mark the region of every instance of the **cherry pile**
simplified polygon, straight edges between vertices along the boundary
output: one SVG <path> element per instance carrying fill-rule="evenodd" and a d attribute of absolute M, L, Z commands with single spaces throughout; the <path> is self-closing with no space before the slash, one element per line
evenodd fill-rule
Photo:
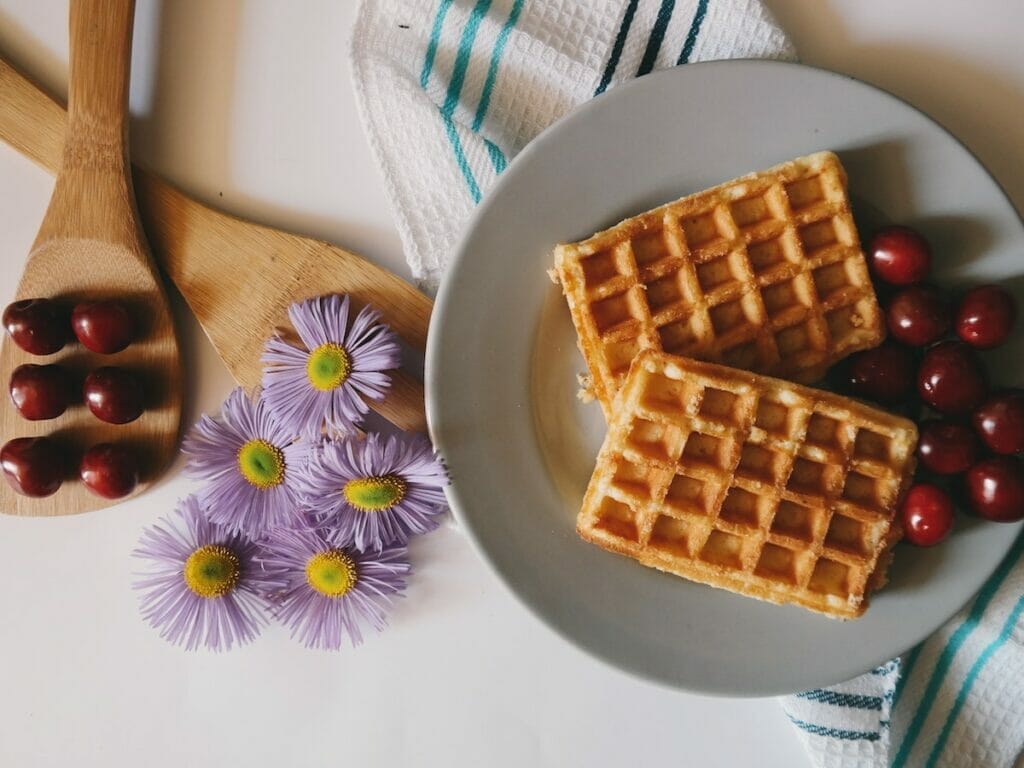
<path fill-rule="evenodd" d="M 11 374 L 8 389 L 13 405 L 25 420 L 49 420 L 61 416 L 68 408 L 83 402 L 97 419 L 112 424 L 126 424 L 138 418 L 144 412 L 145 394 L 140 378 L 131 371 L 118 366 L 105 366 L 93 369 L 79 385 L 72 372 L 58 364 L 29 364 L 19 365 Z M 110 355 L 124 350 L 137 338 L 138 330 L 133 316 L 123 304 L 113 301 L 80 302 L 69 314 L 59 303 L 49 299 L 30 299 L 12 303 L 3 311 L 2 322 L 13 342 L 30 354 L 41 356 L 55 354 L 74 338 L 86 349 L 97 354 Z M 69 457 L 56 440 L 45 437 L 10 439 L 0 450 L 0 467 L 9 484 L 20 494 L 36 497 L 49 496 L 58 490 L 70 467 Z M 80 460 L 77 472 L 84 485 L 97 495 L 107 498 L 120 498 L 132 492 L 138 481 L 137 462 L 132 452 L 117 444 L 103 443 L 88 448 Z"/>
<path fill-rule="evenodd" d="M 851 393 L 892 407 L 899 406 L 911 415 L 928 414 L 919 423 L 918 461 L 921 474 L 933 476 L 916 483 L 907 493 L 900 511 L 907 541 L 927 547 L 946 539 L 953 526 L 954 495 L 961 495 L 975 515 L 991 520 L 1007 522 L 1024 519 L 1024 463 L 1018 454 L 1024 453 L 1024 390 L 991 390 L 988 376 L 978 351 L 996 348 L 1009 338 L 1017 315 L 1015 299 L 999 285 L 985 285 L 970 290 L 956 303 L 934 286 L 924 283 L 931 267 L 931 251 L 925 238 L 907 226 L 888 226 L 877 232 L 869 244 L 869 267 L 881 295 L 889 294 L 884 306 L 889 339 L 879 347 L 852 355 L 846 367 L 845 384 Z"/>

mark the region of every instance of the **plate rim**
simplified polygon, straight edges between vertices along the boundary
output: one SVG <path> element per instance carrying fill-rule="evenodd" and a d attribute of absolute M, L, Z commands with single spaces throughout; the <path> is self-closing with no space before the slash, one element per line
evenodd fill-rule
<path fill-rule="evenodd" d="M 806 70 L 852 82 L 889 97 L 925 119 L 962 149 L 984 173 L 1015 215 L 1024 238 L 1024 215 L 1015 205 L 1003 186 L 972 149 L 942 123 L 904 98 L 878 85 L 848 74 L 796 61 L 752 58 L 736 58 L 699 62 L 657 70 L 642 77 L 632 79 L 578 105 L 543 130 L 516 155 L 485 196 L 474 208 L 462 228 L 438 289 L 429 325 L 424 366 L 425 403 L 428 432 L 437 452 L 444 459 L 446 455 L 443 419 L 438 391 L 442 389 L 441 378 L 444 373 L 437 361 L 442 343 L 442 327 L 450 305 L 455 304 L 451 276 L 468 256 L 468 243 L 481 220 L 489 213 L 489 200 L 514 174 L 507 173 L 538 152 L 571 120 L 581 120 L 598 105 L 627 89 L 632 89 L 647 81 L 679 76 L 681 72 L 745 66 Z M 454 517 L 479 556 L 520 604 L 542 625 L 579 651 L 619 672 L 657 685 L 663 689 L 732 698 L 758 698 L 790 694 L 794 691 L 762 688 L 711 688 L 663 678 L 637 665 L 626 663 L 582 642 L 566 628 L 550 620 L 530 596 L 517 589 L 514 577 L 498 564 L 483 544 L 471 519 L 463 510 L 464 500 L 455 482 L 450 482 L 445 493 Z M 941 621 L 915 637 L 914 641 L 896 653 L 883 655 L 871 664 L 876 667 L 904 653 L 933 634 L 973 600 L 1009 554 L 1024 529 L 1024 521 L 998 524 L 1015 529 L 1015 535 L 1007 537 L 1005 547 L 994 559 L 986 577 L 963 603 L 951 608 Z M 852 677 L 845 674 L 820 682 L 818 687 L 836 684 Z M 859 674 L 869 672 L 871 665 Z"/>

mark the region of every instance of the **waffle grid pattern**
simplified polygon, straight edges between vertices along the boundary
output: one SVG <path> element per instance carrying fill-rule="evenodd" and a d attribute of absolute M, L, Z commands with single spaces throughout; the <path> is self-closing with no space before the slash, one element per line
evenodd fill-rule
<path fill-rule="evenodd" d="M 866 594 L 883 582 L 889 551 L 902 532 L 892 523 L 896 506 L 912 475 L 916 430 L 912 423 L 823 391 L 647 350 L 637 359 L 622 392 L 577 522 L 581 537 L 652 566 L 692 579 L 770 601 L 793 603 L 837 617 L 852 618 L 864 612 Z"/>
<path fill-rule="evenodd" d="M 635 356 L 643 349 L 654 349 L 804 382 L 817 380 L 831 364 L 854 351 L 878 345 L 884 335 L 883 324 L 847 199 L 845 172 L 834 153 L 822 152 L 726 183 L 627 220 L 584 241 L 555 248 L 556 273 L 566 295 L 592 378 L 591 387 L 609 419 L 611 402 Z"/>

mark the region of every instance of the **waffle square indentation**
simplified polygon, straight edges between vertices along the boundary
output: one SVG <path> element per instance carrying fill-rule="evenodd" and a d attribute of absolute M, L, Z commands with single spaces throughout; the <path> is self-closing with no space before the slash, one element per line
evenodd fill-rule
<path fill-rule="evenodd" d="M 637 524 L 636 514 L 630 506 L 610 497 L 605 497 L 601 502 L 597 512 L 597 520 L 595 527 L 619 538 L 635 542 L 639 541 L 639 530 Z"/>
<path fill-rule="evenodd" d="M 740 425 L 736 409 L 739 398 L 735 393 L 709 386 L 704 389 L 698 413 L 702 416 L 732 427 L 739 427 Z"/>
<path fill-rule="evenodd" d="M 814 328 L 809 322 L 801 322 L 778 331 L 774 336 L 779 353 L 783 358 L 811 349 L 815 347 L 813 338 Z"/>
<path fill-rule="evenodd" d="M 754 528 L 760 527 L 760 518 L 764 512 L 764 501 L 752 493 L 740 487 L 731 487 L 727 492 L 720 514 L 720 519 Z"/>
<path fill-rule="evenodd" d="M 768 220 L 774 218 L 772 211 L 763 193 L 733 202 L 730 208 L 733 218 L 738 228 L 743 229 L 749 228 Z"/>
<path fill-rule="evenodd" d="M 678 428 L 654 422 L 644 419 L 636 419 L 633 424 L 627 440 L 628 446 L 635 451 L 648 459 L 665 463 L 672 463 L 676 461 L 680 453 L 681 433 Z"/>
<path fill-rule="evenodd" d="M 796 576 L 797 554 L 791 550 L 771 543 L 765 543 L 755 569 L 755 574 L 772 580 L 792 584 L 796 583 Z"/>
<path fill-rule="evenodd" d="M 633 305 L 632 299 L 629 293 L 623 293 L 595 302 L 592 306 L 592 313 L 598 333 L 603 334 L 617 326 L 636 318 L 637 309 Z"/>
<path fill-rule="evenodd" d="M 691 250 L 698 250 L 709 245 L 722 237 L 715 216 L 715 212 L 712 210 L 705 213 L 683 219 L 679 222 L 688 246 Z"/>
<path fill-rule="evenodd" d="M 687 410 L 688 405 L 694 396 L 693 388 L 684 381 L 653 373 L 649 378 L 641 402 L 644 408 L 650 411 L 662 413 L 672 418 L 676 418 Z"/>
<path fill-rule="evenodd" d="M 857 433 L 854 445 L 854 459 L 869 460 L 889 463 L 892 459 L 892 442 L 890 438 L 877 432 L 862 427 Z"/>
<path fill-rule="evenodd" d="M 797 279 L 789 279 L 765 287 L 762 292 L 762 299 L 767 313 L 770 318 L 774 318 L 795 307 L 809 307 L 812 302 Z"/>
<path fill-rule="evenodd" d="M 879 486 L 879 482 L 874 478 L 855 471 L 850 471 L 847 475 L 843 489 L 842 498 L 866 509 L 873 510 L 880 510 L 885 508 L 885 501 L 882 497 L 882 490 Z"/>
<path fill-rule="evenodd" d="M 790 437 L 793 429 L 791 408 L 775 400 L 765 397 L 760 400 L 757 407 L 755 419 L 755 425 L 769 434 L 780 439 L 786 439 Z"/>
<path fill-rule="evenodd" d="M 620 268 L 617 255 L 611 250 L 605 250 L 582 259 L 580 263 L 584 276 L 584 281 L 587 287 L 592 289 L 623 273 Z"/>
<path fill-rule="evenodd" d="M 831 519 L 824 542 L 826 546 L 858 555 L 868 555 L 864 539 L 864 523 L 841 514 L 835 513 Z"/>
<path fill-rule="evenodd" d="M 809 496 L 826 497 L 832 492 L 834 483 L 832 467 L 798 456 L 794 461 L 792 470 L 787 483 L 786 488 L 794 493 Z"/>
<path fill-rule="evenodd" d="M 721 336 L 742 327 L 754 325 L 756 321 L 750 299 L 744 297 L 739 299 L 732 300 L 710 308 L 709 312 L 712 326 L 716 334 Z"/>
<path fill-rule="evenodd" d="M 686 439 L 680 460 L 681 466 L 686 467 L 696 465 L 716 469 L 723 468 L 729 464 L 732 445 L 730 440 L 698 432 L 691 432 Z"/>
<path fill-rule="evenodd" d="M 671 354 L 682 354 L 696 344 L 698 340 L 691 317 L 687 319 L 671 322 L 657 328 L 657 332 L 664 351 Z"/>
<path fill-rule="evenodd" d="M 682 290 L 680 286 L 678 273 L 673 273 L 647 284 L 646 289 L 647 302 L 653 315 L 667 306 L 679 303 L 683 297 Z"/>
<path fill-rule="evenodd" d="M 719 489 L 706 481 L 684 475 L 677 474 L 670 483 L 665 500 L 666 505 L 681 512 L 705 516 L 709 514 Z"/>
<path fill-rule="evenodd" d="M 820 250 L 836 244 L 839 240 L 835 225 L 831 219 L 814 222 L 798 228 L 798 236 L 807 256 L 813 256 Z"/>
<path fill-rule="evenodd" d="M 788 464 L 788 457 L 783 453 L 758 445 L 747 443 L 742 448 L 736 474 L 748 479 L 769 484 L 774 484 L 782 480 Z"/>
<path fill-rule="evenodd" d="M 719 530 L 712 530 L 700 554 L 700 558 L 707 562 L 735 569 L 740 569 L 742 562 L 742 554 L 743 540 L 738 536 Z"/>
<path fill-rule="evenodd" d="M 846 597 L 849 593 L 849 566 L 826 558 L 822 558 L 815 565 L 808 586 L 810 590 L 819 593 Z"/>
<path fill-rule="evenodd" d="M 827 302 L 833 294 L 851 285 L 851 280 L 847 270 L 845 261 L 839 261 L 818 268 L 812 271 L 812 278 L 819 297 L 822 302 Z"/>
<path fill-rule="evenodd" d="M 678 556 L 689 557 L 689 547 L 690 524 L 683 520 L 665 515 L 661 515 L 656 518 L 650 537 L 649 543 L 652 548 Z"/>
<path fill-rule="evenodd" d="M 633 254 L 639 269 L 669 257 L 671 253 L 668 247 L 663 230 L 659 229 L 633 238 L 632 243 Z"/>
<path fill-rule="evenodd" d="M 793 501 L 784 499 L 780 501 L 770 528 L 771 532 L 809 542 L 814 539 L 814 515 L 810 509 Z"/>
<path fill-rule="evenodd" d="M 787 231 L 780 235 L 763 240 L 751 242 L 747 248 L 748 260 L 754 273 L 759 276 L 768 272 L 779 265 L 788 262 L 797 263 L 800 259 L 793 231 Z"/>
<path fill-rule="evenodd" d="M 792 211 L 797 212 L 810 207 L 822 201 L 825 197 L 820 176 L 815 175 L 807 178 L 800 179 L 785 185 L 785 189 Z"/>
<path fill-rule="evenodd" d="M 840 422 L 833 418 L 819 413 L 813 413 L 808 422 L 805 440 L 808 444 L 817 445 L 832 450 L 841 450 L 843 446 L 840 433 Z"/>
<path fill-rule="evenodd" d="M 644 502 L 649 501 L 651 494 L 651 480 L 649 471 L 644 467 L 622 459 L 617 465 L 611 483 L 626 495 Z"/>
<path fill-rule="evenodd" d="M 606 359 L 612 374 L 616 376 L 623 375 L 627 372 L 633 360 L 639 353 L 641 349 L 640 338 L 630 338 L 622 340 L 607 342 L 605 348 Z"/>
<path fill-rule="evenodd" d="M 696 265 L 695 270 L 698 282 L 702 290 L 707 293 L 726 285 L 734 284 L 740 281 L 739 266 L 735 262 L 735 257 L 731 254 L 727 254 Z"/>

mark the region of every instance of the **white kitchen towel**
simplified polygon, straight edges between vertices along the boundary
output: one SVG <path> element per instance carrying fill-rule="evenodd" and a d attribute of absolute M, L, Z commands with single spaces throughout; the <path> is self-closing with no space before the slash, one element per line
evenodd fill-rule
<path fill-rule="evenodd" d="M 353 77 L 361 115 L 372 150 L 380 166 L 410 267 L 427 288 L 437 286 L 466 218 L 515 154 L 543 129 L 581 103 L 622 82 L 656 69 L 702 60 L 745 57 L 794 58 L 792 45 L 757 0 L 363 0 L 352 39 Z M 848 683 L 784 698 L 783 704 L 816 767 L 949 765 L 1000 768 L 1011 764 L 1024 738 L 1024 698 L 1014 690 L 1021 686 L 1024 654 L 1019 623 L 1024 576 L 1020 541 L 1012 556 L 968 610 L 916 650 Z"/>
<path fill-rule="evenodd" d="M 691 61 L 746 57 L 794 57 L 789 42 L 757 0 L 363 0 L 352 39 L 353 78 L 359 107 L 371 148 L 383 172 L 386 189 L 411 269 L 426 287 L 436 287 L 467 216 L 514 155 L 538 133 L 578 105 L 621 82 L 650 71 Z"/>

